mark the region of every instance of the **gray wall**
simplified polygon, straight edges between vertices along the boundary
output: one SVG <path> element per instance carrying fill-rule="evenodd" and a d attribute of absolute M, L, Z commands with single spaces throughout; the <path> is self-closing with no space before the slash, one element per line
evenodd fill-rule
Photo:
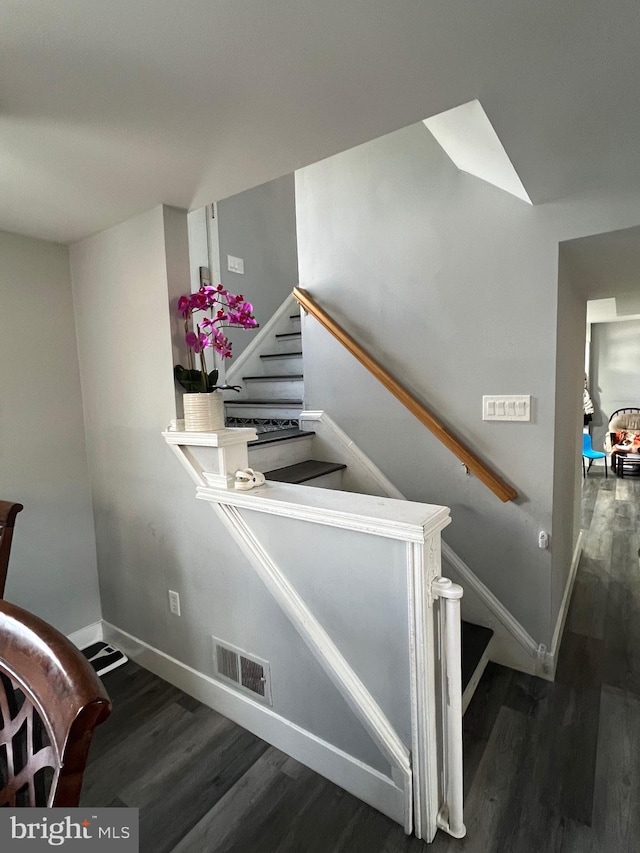
<path fill-rule="evenodd" d="M 421 123 L 296 172 L 300 280 L 329 312 L 518 490 L 520 500 L 504 505 L 476 479 L 465 475 L 462 465 L 317 324 L 308 319 L 304 325 L 305 391 L 308 408 L 324 408 L 410 499 L 449 505 L 453 520 L 444 538 L 536 638 L 548 643 L 552 553 L 537 549 L 538 530 L 551 530 L 553 469 L 557 256 L 540 225 L 539 210 L 457 170 Z M 532 394 L 533 422 L 520 424 L 481 421 L 482 394 Z"/>
<path fill-rule="evenodd" d="M 175 298 L 188 289 L 186 213 L 160 207 L 73 246 L 71 255 L 88 445 L 98 546 L 98 565 L 105 620 L 205 674 L 213 675 L 212 635 L 272 662 L 274 711 L 385 772 L 388 765 L 206 503 L 196 500 L 194 484 L 159 434 L 175 412 L 172 337 Z M 339 543 L 346 553 L 355 553 L 354 576 L 369 569 L 373 552 L 378 557 L 378 575 L 369 574 L 370 586 L 360 605 L 379 613 L 378 633 L 387 650 L 387 660 L 363 646 L 353 586 L 349 595 L 336 596 L 336 586 L 321 563 L 333 560 L 333 568 L 340 567 L 333 553 L 327 554 L 323 527 L 317 544 L 306 528 L 297 534 L 321 565 L 316 568 L 300 554 L 297 565 L 320 579 L 315 592 L 318 608 L 325 607 L 344 627 L 338 633 L 359 672 L 373 671 L 374 689 L 380 687 L 380 672 L 392 674 L 379 697 L 403 732 L 410 725 L 404 707 L 409 664 L 392 667 L 388 656 L 407 661 L 406 605 L 398 604 L 404 600 L 404 544 L 367 539 L 362 546 Z M 253 521 L 269 548 L 295 554 L 296 543 L 288 537 L 287 520 L 261 516 Z M 168 589 L 179 591 L 183 615 L 179 619 L 168 614 Z"/>
<path fill-rule="evenodd" d="M 566 506 L 575 492 L 580 459 L 574 426 L 579 416 L 576 375 L 585 297 L 577 291 L 558 293 L 558 245 L 565 240 L 633 225 L 638 218 L 638 206 L 631 198 L 605 199 L 596 194 L 554 204 L 530 206 L 469 175 L 456 169 L 421 123 L 296 172 L 298 251 L 301 283 L 369 350 L 519 491 L 519 500 L 503 505 L 391 397 L 320 326 L 309 319 L 304 322 L 306 406 L 325 409 L 409 498 L 450 505 L 453 520 L 444 537 L 537 640 L 549 646 L 577 532 L 575 510 Z M 530 424 L 482 422 L 482 394 L 532 394 L 533 416 Z M 537 540 L 539 530 L 551 533 L 551 550 L 539 550 Z M 556 350 L 557 333 L 569 338 Z"/>
<path fill-rule="evenodd" d="M 591 326 L 590 376 L 590 391 L 594 402 L 595 412 L 591 429 L 594 449 L 601 449 L 611 413 L 617 409 L 629 406 L 640 407 L 640 319 L 608 323 L 596 323 Z"/>
<path fill-rule="evenodd" d="M 241 293 L 254 304 L 256 317 L 261 325 L 265 324 L 298 282 L 295 216 L 294 175 L 290 174 L 219 202 L 217 206 L 221 275 L 222 284 L 232 292 Z M 238 356 L 254 337 L 251 333 L 243 330 L 230 329 L 228 335 L 233 344 L 234 357 Z M 227 270 L 227 255 L 244 258 L 244 275 L 233 274 Z"/>
<path fill-rule="evenodd" d="M 68 249 L 61 245 L 0 232 L 0 361 L 3 366 L 0 376 L 0 468 L 1 498 L 24 503 L 25 508 L 17 520 L 5 597 L 40 615 L 66 634 L 97 621 L 101 616 L 96 567 L 96 549 L 91 505 L 72 302 Z"/>

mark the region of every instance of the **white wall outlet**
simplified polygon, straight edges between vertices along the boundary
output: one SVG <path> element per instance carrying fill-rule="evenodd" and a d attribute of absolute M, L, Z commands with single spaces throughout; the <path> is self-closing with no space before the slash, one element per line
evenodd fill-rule
<path fill-rule="evenodd" d="M 238 274 L 244 274 L 244 260 L 240 258 L 229 255 L 227 255 L 228 271 Z"/>
<path fill-rule="evenodd" d="M 487 421 L 491 420 L 508 421 L 523 421 L 527 422 L 531 420 L 531 395 L 485 395 L 483 398 L 483 420 Z"/>
<path fill-rule="evenodd" d="M 540 549 L 547 549 L 549 546 L 549 536 L 547 532 L 541 531 L 538 536 L 538 545 Z"/>
<path fill-rule="evenodd" d="M 169 601 L 169 607 L 170 613 L 176 616 L 181 616 L 180 601 L 179 593 L 175 591 L 170 590 L 168 591 Z"/>

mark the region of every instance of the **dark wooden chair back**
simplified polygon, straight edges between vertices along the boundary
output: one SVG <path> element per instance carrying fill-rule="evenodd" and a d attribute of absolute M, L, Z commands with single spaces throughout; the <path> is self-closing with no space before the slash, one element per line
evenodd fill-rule
<path fill-rule="evenodd" d="M 4 501 L 0 501 L 0 598 L 4 598 L 4 593 L 14 526 L 16 516 L 23 508 L 23 504 Z"/>
<path fill-rule="evenodd" d="M 104 687 L 83 655 L 64 635 L 38 617 L 6 601 L 0 601 L 0 807 L 78 807 L 84 770 L 94 728 L 110 715 L 111 704 Z"/>

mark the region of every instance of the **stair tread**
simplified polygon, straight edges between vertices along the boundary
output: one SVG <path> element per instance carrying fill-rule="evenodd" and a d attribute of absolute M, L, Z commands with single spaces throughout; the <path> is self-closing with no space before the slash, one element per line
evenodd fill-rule
<path fill-rule="evenodd" d="M 258 438 L 248 443 L 250 447 L 254 447 L 286 440 L 306 437 L 316 435 L 311 431 L 304 431 L 293 427 L 268 431 L 259 433 Z"/>
<path fill-rule="evenodd" d="M 261 359 L 282 359 L 296 357 L 300 357 L 303 355 L 302 351 L 292 351 L 294 352 L 278 353 L 271 353 L 259 355 Z"/>
<path fill-rule="evenodd" d="M 265 472 L 265 478 L 272 481 L 301 484 L 300 483 L 337 471 L 345 469 L 347 466 L 342 463 L 329 462 L 317 460 L 306 460 L 306 461 Z"/>
<path fill-rule="evenodd" d="M 280 375 L 258 376 L 242 376 L 243 381 L 284 381 L 288 380 L 293 381 L 303 380 L 303 374 L 282 374 Z"/>
<path fill-rule="evenodd" d="M 303 400 L 287 399 L 274 399 L 272 400 L 259 398 L 261 399 L 240 399 L 226 400 L 225 402 L 233 406 L 250 406 L 254 405 L 259 406 L 284 406 L 282 407 L 303 406 Z"/>
<path fill-rule="evenodd" d="M 464 691 L 471 680 L 486 650 L 493 635 L 493 631 L 488 628 L 464 621 L 462 621 L 461 629 L 462 637 L 462 691 Z"/>

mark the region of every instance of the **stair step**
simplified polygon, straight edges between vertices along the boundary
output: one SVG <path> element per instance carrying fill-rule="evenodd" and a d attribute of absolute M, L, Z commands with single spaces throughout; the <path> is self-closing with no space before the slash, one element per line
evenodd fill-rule
<path fill-rule="evenodd" d="M 267 374 L 271 371 L 276 375 L 291 374 L 301 374 L 303 370 L 303 356 L 301 351 L 291 352 L 288 344 L 282 344 L 282 352 L 276 352 L 265 354 L 260 356 L 260 363 L 257 369 Z"/>
<path fill-rule="evenodd" d="M 304 393 L 303 375 L 298 375 L 250 376 L 242 377 L 245 390 L 241 398 L 236 401 L 241 403 L 243 399 L 251 399 L 257 396 L 263 400 L 285 401 L 295 401 L 301 399 Z"/>
<path fill-rule="evenodd" d="M 346 469 L 346 465 L 342 463 L 328 462 L 316 460 L 307 460 L 302 462 L 265 472 L 266 479 L 273 481 L 300 484 L 316 478 L 322 477 L 332 473 Z"/>
<path fill-rule="evenodd" d="M 462 645 L 462 673 L 463 713 L 471 699 L 488 661 L 487 650 L 493 634 L 493 630 L 463 620 L 461 625 Z"/>
<path fill-rule="evenodd" d="M 261 399 L 237 399 L 225 401 L 225 410 L 227 418 L 255 419 L 268 420 L 272 419 L 277 421 L 284 420 L 298 420 L 303 408 L 303 400 Z"/>
<path fill-rule="evenodd" d="M 302 400 L 295 400 L 277 399 L 273 400 L 265 399 L 235 399 L 227 401 L 227 405 L 232 406 L 275 406 L 290 407 L 296 405 L 302 407 Z"/>
<path fill-rule="evenodd" d="M 316 434 L 312 431 L 304 431 L 297 428 L 284 428 L 260 433 L 256 439 L 248 444 L 249 448 L 279 442 L 286 440 L 290 440 L 308 437 Z"/>
<path fill-rule="evenodd" d="M 288 428 L 264 433 L 258 436 L 257 440 L 249 443 L 248 447 L 249 463 L 251 467 L 260 471 L 279 469 L 281 467 L 308 460 L 313 454 L 314 433 L 294 428 Z"/>
<path fill-rule="evenodd" d="M 252 428 L 256 430 L 258 434 L 258 438 L 265 433 L 274 433 L 287 429 L 299 430 L 299 422 L 297 418 L 293 419 L 270 418 L 256 417 L 246 417 L 246 412 L 242 411 L 242 417 L 227 417 L 226 419 L 228 428 Z"/>
<path fill-rule="evenodd" d="M 303 349 L 302 344 L 302 335 L 300 331 L 280 333 L 274 335 L 269 345 L 269 351 L 273 353 L 285 353 L 293 351 L 299 351 Z"/>
<path fill-rule="evenodd" d="M 265 382 L 270 381 L 298 381 L 304 378 L 302 374 L 292 374 L 290 375 L 275 375 L 253 376 L 243 376 L 241 380 L 245 381 Z"/>
<path fill-rule="evenodd" d="M 303 355 L 302 351 L 286 352 L 282 352 L 272 353 L 260 355 L 260 359 L 269 360 L 291 358 L 297 358 Z"/>

